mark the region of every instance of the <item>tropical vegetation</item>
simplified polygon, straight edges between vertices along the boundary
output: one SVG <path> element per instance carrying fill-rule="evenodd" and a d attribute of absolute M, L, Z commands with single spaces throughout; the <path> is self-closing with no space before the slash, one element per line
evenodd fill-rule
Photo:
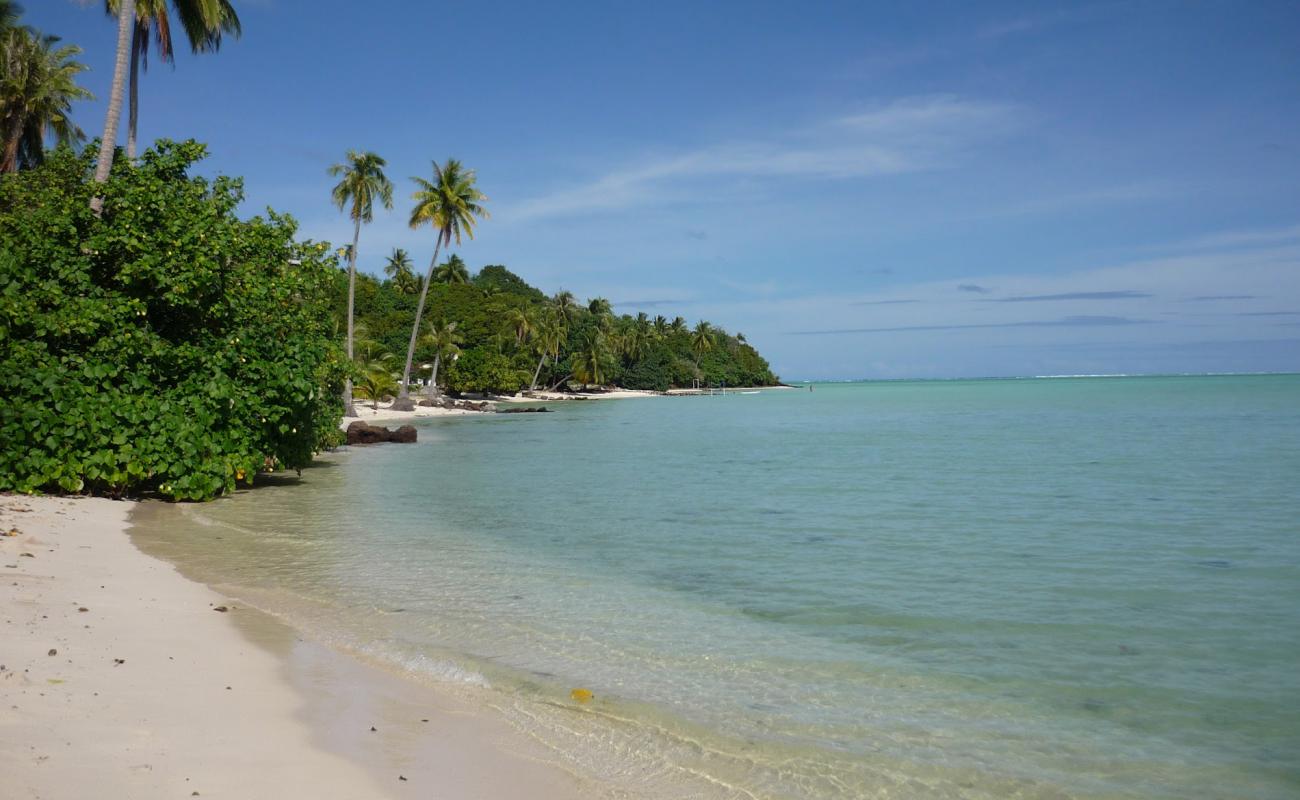
<path fill-rule="evenodd" d="M 420 293 L 413 320 L 397 399 L 393 407 L 408 409 L 413 407 L 408 395 L 413 360 L 430 285 L 434 278 L 439 251 L 455 242 L 459 246 L 462 234 L 472 239 L 477 218 L 489 216 L 482 203 L 488 198 L 476 188 L 476 172 L 464 168 L 458 160 L 449 158 L 443 166 L 433 161 L 433 181 L 413 176 L 417 189 L 412 197 L 415 203 L 408 223 L 413 230 L 429 225 L 435 232 L 434 251 Z M 462 270 L 453 270 L 450 260 L 444 272 L 447 284 L 463 284 L 460 278 L 468 275 Z"/>
<path fill-rule="evenodd" d="M 59 44 L 60 38 L 15 25 L 17 15 L 12 4 L 0 5 L 0 174 L 40 165 L 44 157 L 47 134 L 58 143 L 77 144 L 85 139 L 85 134 L 71 120 L 71 106 L 76 101 L 92 98 L 89 91 L 77 85 L 77 76 L 88 68 L 75 59 L 83 52 L 76 46 Z"/>
<path fill-rule="evenodd" d="M 346 209 L 354 225 L 353 242 L 346 250 L 348 265 L 348 299 L 346 353 L 349 359 L 354 359 L 354 315 L 353 311 L 357 254 L 361 225 L 373 221 L 374 204 L 377 200 L 385 209 L 391 209 L 393 204 L 393 186 L 383 171 L 386 161 L 372 152 L 348 151 L 345 162 L 330 166 L 328 173 L 341 179 L 332 190 L 332 201 L 341 211 Z M 356 416 L 352 403 L 352 387 L 350 378 L 345 381 L 343 391 L 344 412 L 346 416 Z"/>
<path fill-rule="evenodd" d="M 149 38 L 154 38 L 158 57 L 165 63 L 174 65 L 175 57 L 172 35 L 174 15 L 194 53 L 214 52 L 219 49 L 224 35 L 240 36 L 242 29 L 236 11 L 227 0 L 170 0 L 134 0 L 135 21 L 131 29 L 128 88 L 128 119 L 125 156 L 129 159 L 136 158 L 139 111 L 139 82 L 141 72 L 148 68 Z M 119 15 L 121 0 L 105 0 L 105 12 L 116 19 Z"/>
<path fill-rule="evenodd" d="M 620 314 L 606 297 L 581 301 L 568 290 L 548 295 L 500 264 L 472 271 L 457 248 L 490 216 L 475 172 L 454 158 L 433 163 L 430 177 L 416 177 L 408 225 L 433 232 L 432 255 L 421 277 L 410 252 L 394 247 L 385 259 L 383 279 L 357 271 L 361 227 L 395 204 L 384 158 L 358 149 L 327 171 L 338 179 L 329 197 L 352 223 L 352 242 L 341 247 L 297 239 L 294 219 L 272 211 L 246 220 L 236 215 L 243 193 L 239 179 L 195 175 L 206 148 L 195 142 L 162 141 L 135 157 L 139 75 L 153 41 L 164 62 L 173 59 L 172 28 L 177 20 L 194 52 L 215 51 L 224 36 L 240 34 L 239 20 L 228 0 L 105 0 L 118 25 L 115 66 L 102 139 L 77 150 L 86 137 L 72 117 L 76 102 L 90 97 L 78 83 L 81 50 L 20 24 L 18 5 L 0 2 L 0 398 L 0 491 L 61 491 L 206 500 L 252 481 L 258 471 L 302 468 L 318 452 L 341 442 L 340 419 L 352 406 L 352 392 L 374 405 L 395 394 L 394 408 L 410 408 L 412 387 L 424 382 L 430 401 L 439 395 L 610 386 L 661 390 L 679 386 L 765 384 L 776 381 L 765 360 L 741 337 L 701 320 L 693 329 L 683 319 Z M 126 158 L 117 158 L 117 127 L 130 88 Z"/>
<path fill-rule="evenodd" d="M 208 180 L 190 174 L 206 150 L 195 142 L 160 142 L 134 165 L 120 160 L 102 186 L 87 180 L 94 166 L 94 150 L 55 149 L 43 165 L 0 179 L 0 407 L 0 491 L 69 491 L 116 495 L 150 493 L 176 499 L 205 499 L 230 491 L 263 469 L 302 468 L 317 452 L 340 442 L 341 386 L 349 367 L 330 325 L 338 265 L 327 245 L 297 240 L 294 220 L 276 213 L 241 221 L 235 211 L 243 196 L 239 180 L 223 177 Z M 104 199 L 100 216 L 88 208 L 94 193 Z"/>
<path fill-rule="evenodd" d="M 690 327 L 684 319 L 615 313 L 608 300 L 596 298 L 583 305 L 567 290 L 548 296 L 502 265 L 489 265 L 459 280 L 432 280 L 422 310 L 416 297 L 404 291 L 398 280 L 357 273 L 354 310 L 366 340 L 380 350 L 397 351 L 408 342 L 413 316 L 419 309 L 422 335 L 416 339 L 411 377 L 425 381 L 435 379 L 439 387 L 453 393 L 513 393 L 528 389 L 548 390 L 615 385 L 631 389 L 664 390 L 696 386 L 773 385 L 777 380 L 766 361 L 744 338 L 705 321 Z M 346 313 L 346 276 L 341 273 L 335 285 L 334 312 L 341 325 Z M 455 273 L 465 266 L 449 266 L 451 258 L 434 268 L 434 276 Z M 447 349 L 448 334 L 433 335 L 450 327 L 455 349 Z"/>

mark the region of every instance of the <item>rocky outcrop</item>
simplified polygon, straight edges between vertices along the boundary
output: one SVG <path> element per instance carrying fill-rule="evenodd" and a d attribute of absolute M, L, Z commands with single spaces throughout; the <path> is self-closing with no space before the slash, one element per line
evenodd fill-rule
<path fill-rule="evenodd" d="M 502 408 L 498 409 L 498 413 L 508 414 L 529 413 L 547 413 L 553 410 L 545 407 L 524 407 L 522 408 Z"/>
<path fill-rule="evenodd" d="M 487 401 L 478 402 L 466 400 L 458 400 L 444 396 L 432 399 L 424 399 L 419 402 L 420 406 L 473 411 L 489 412 L 493 410 L 493 404 Z"/>
<path fill-rule="evenodd" d="M 417 431 L 412 425 L 404 425 L 393 431 L 385 427 L 372 425 L 364 421 L 357 420 L 349 425 L 346 432 L 347 444 L 352 445 L 364 445 L 389 442 L 402 443 L 414 443 L 417 439 Z"/>

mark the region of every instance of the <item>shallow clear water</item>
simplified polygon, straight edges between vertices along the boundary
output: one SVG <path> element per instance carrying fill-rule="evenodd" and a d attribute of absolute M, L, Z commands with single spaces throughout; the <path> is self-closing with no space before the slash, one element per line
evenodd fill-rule
<path fill-rule="evenodd" d="M 442 420 L 422 423 L 419 444 L 351 450 L 281 485 L 174 511 L 188 523 L 141 531 L 142 541 L 258 606 L 286 615 L 324 638 L 434 679 L 480 686 L 517 726 L 555 747 L 556 758 L 632 793 L 677 797 L 1294 797 L 1300 786 L 1300 375 L 864 383 L 729 396 L 570 403 L 549 414 Z M 575 685 L 595 691 L 596 702 L 580 708 L 567 699 Z"/>

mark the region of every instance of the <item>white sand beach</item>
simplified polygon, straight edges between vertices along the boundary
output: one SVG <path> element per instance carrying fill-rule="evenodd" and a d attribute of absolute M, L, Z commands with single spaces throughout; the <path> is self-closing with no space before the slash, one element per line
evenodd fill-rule
<path fill-rule="evenodd" d="M 0 571 L 0 699 L 0 794 L 7 798 L 332 798 L 582 798 L 598 792 L 545 761 L 536 745 L 468 701 L 382 671 L 303 639 L 281 622 L 233 603 L 205 586 L 182 577 L 171 565 L 139 552 L 127 534 L 133 504 L 102 499 L 36 498 L 0 495 L 0 532 Z"/>

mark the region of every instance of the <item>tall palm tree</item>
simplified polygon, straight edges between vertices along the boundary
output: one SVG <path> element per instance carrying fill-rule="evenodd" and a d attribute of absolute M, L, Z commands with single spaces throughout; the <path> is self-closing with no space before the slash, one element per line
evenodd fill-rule
<path fill-rule="evenodd" d="M 411 213 L 409 224 L 415 230 L 427 224 L 434 228 L 436 235 L 434 252 L 423 283 L 413 325 L 397 400 L 393 408 L 409 409 L 414 407 L 409 398 L 409 381 L 412 361 L 426 298 L 440 250 L 444 245 L 449 247 L 453 240 L 459 245 L 462 232 L 472 239 L 476 218 L 487 218 L 489 214 L 482 204 L 488 199 L 476 186 L 476 172 L 466 169 L 457 159 L 448 159 L 445 165 L 433 164 L 433 181 L 412 177 L 418 188 L 412 196 L 416 203 Z"/>
<path fill-rule="evenodd" d="M 578 312 L 578 304 L 575 296 L 571 291 L 561 290 L 551 299 L 557 312 L 566 326 L 570 325 Z"/>
<path fill-rule="evenodd" d="M 530 385 L 530 391 L 537 389 L 537 382 L 548 355 L 553 354 L 558 363 L 560 348 L 567 334 L 562 318 L 556 309 L 548 308 L 537 322 L 534 339 L 536 350 L 540 355 L 539 361 Z"/>
<path fill-rule="evenodd" d="M 393 206 L 393 186 L 383 171 L 386 161 L 372 152 L 359 152 L 349 150 L 345 162 L 333 165 L 328 170 L 329 175 L 342 177 L 332 191 L 332 200 L 341 211 L 346 208 L 354 224 L 354 236 L 348 255 L 348 299 L 346 352 L 349 359 L 353 357 L 355 280 L 358 242 L 361 225 L 372 221 L 375 200 L 379 201 L 387 210 Z M 344 396 L 345 416 L 357 416 L 352 404 L 351 381 L 345 379 Z"/>
<path fill-rule="evenodd" d="M 14 172 L 21 167 L 35 166 L 43 160 L 45 136 L 48 131 L 58 141 L 75 143 L 85 140 L 85 133 L 70 120 L 70 109 L 73 101 L 92 98 L 90 91 L 76 85 L 76 76 L 88 68 L 73 59 L 83 51 L 75 46 L 57 46 L 58 37 L 46 36 L 24 28 L 11 28 L 0 36 L 0 173 Z"/>
<path fill-rule="evenodd" d="M 434 359 L 430 381 L 427 393 L 431 399 L 437 395 L 437 378 L 440 362 L 443 357 L 453 358 L 460 353 L 459 344 L 463 343 L 463 338 L 457 330 L 457 322 L 443 323 L 430 320 L 426 327 L 426 333 L 421 340 L 423 345 L 433 350 L 434 354 Z"/>
<path fill-rule="evenodd" d="M 597 297 L 589 300 L 588 307 L 588 311 L 593 315 L 600 316 L 612 314 L 612 305 L 608 299 L 601 297 Z"/>
<path fill-rule="evenodd" d="M 394 248 L 391 255 L 387 259 L 383 270 L 391 278 L 394 285 L 402 294 L 412 294 L 419 288 L 419 280 L 413 272 L 413 263 L 408 252 L 401 248 Z"/>
<path fill-rule="evenodd" d="M 433 282 L 450 285 L 455 284 L 465 285 L 470 282 L 469 271 L 465 263 L 458 254 L 452 254 L 447 262 L 437 267 L 433 273 Z"/>
<path fill-rule="evenodd" d="M 622 338 L 622 352 L 632 362 L 639 361 L 649 350 L 653 333 L 648 323 L 644 326 L 634 324 Z"/>
<path fill-rule="evenodd" d="M 669 328 L 669 324 L 666 318 L 662 315 L 657 315 L 654 319 L 653 324 L 656 334 L 661 337 L 667 335 Z"/>
<path fill-rule="evenodd" d="M 130 51 L 131 35 L 135 18 L 135 0 L 119 0 L 118 13 L 118 33 L 113 78 L 96 168 L 93 178 L 95 183 L 105 183 L 110 173 L 116 146 L 117 128 L 120 120 L 122 100 Z M 103 198 L 96 194 L 91 198 L 90 208 L 97 217 L 102 211 Z"/>
<path fill-rule="evenodd" d="M 675 334 L 683 333 L 687 331 L 687 324 L 685 318 L 678 316 L 674 318 L 669 327 L 670 331 Z"/>
<path fill-rule="evenodd" d="M 702 354 L 713 349 L 715 341 L 715 333 L 712 327 L 707 321 L 700 320 L 691 333 L 691 348 L 695 352 L 697 367 Z"/>
<path fill-rule="evenodd" d="M 521 345 L 534 334 L 536 326 L 534 318 L 525 310 L 520 308 L 513 308 L 506 312 L 504 323 L 505 327 L 513 336 L 517 347 Z"/>
<path fill-rule="evenodd" d="M 586 334 L 577 350 L 572 357 L 573 376 L 585 386 L 592 385 L 602 385 L 607 382 L 610 366 L 610 356 L 607 338 L 600 331 L 592 330 Z"/>
<path fill-rule="evenodd" d="M 172 38 L 172 22 L 168 9 L 168 0 L 135 0 L 135 23 L 132 33 L 128 95 L 128 125 L 126 147 L 127 158 L 133 160 L 136 155 L 138 112 L 139 74 L 147 65 L 150 33 L 154 35 L 158 56 L 166 63 L 175 65 L 175 56 Z M 240 36 L 242 28 L 235 10 L 227 0 L 171 0 L 170 4 L 194 53 L 214 52 L 218 50 L 225 34 Z M 111 15 L 116 15 L 120 0 L 105 0 L 106 11 Z"/>

